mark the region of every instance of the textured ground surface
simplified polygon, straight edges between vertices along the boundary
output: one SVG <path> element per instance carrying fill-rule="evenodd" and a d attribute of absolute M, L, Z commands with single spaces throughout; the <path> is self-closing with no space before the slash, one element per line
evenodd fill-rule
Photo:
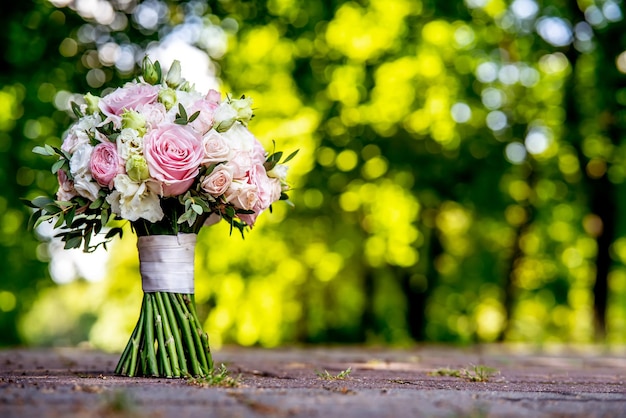
<path fill-rule="evenodd" d="M 113 375 L 118 356 L 80 349 L 23 350 L 17 349 L 0 351 L 0 417 L 313 417 L 541 417 L 626 417 L 626 348 L 572 347 L 540 351 L 500 346 L 490 346 L 461 349 L 427 346 L 409 350 L 359 349 L 354 347 L 270 350 L 229 348 L 213 353 L 216 364 L 224 363 L 233 377 L 240 376 L 238 387 L 214 387 L 183 379 L 124 378 Z M 485 366 L 497 369 L 498 373 L 481 375 L 472 366 Z M 463 369 L 470 369 L 469 376 L 445 376 L 445 370 L 453 374 Z M 350 372 L 345 379 L 332 379 L 349 368 Z"/>

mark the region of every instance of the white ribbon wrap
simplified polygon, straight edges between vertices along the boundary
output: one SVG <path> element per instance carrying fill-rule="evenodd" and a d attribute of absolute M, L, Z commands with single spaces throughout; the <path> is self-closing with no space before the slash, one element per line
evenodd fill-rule
<path fill-rule="evenodd" d="M 142 287 L 144 292 L 166 292 L 190 294 L 194 293 L 194 253 L 197 234 L 179 234 L 177 235 L 155 235 L 138 237 L 137 246 L 139 251 L 140 269 L 142 280 Z"/>

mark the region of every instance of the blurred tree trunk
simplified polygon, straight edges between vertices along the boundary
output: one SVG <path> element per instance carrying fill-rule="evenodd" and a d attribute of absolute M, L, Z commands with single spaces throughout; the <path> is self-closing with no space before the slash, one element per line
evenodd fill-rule
<path fill-rule="evenodd" d="M 515 271 L 518 264 L 524 256 L 521 244 L 522 240 L 533 223 L 535 211 L 531 203 L 531 199 L 527 199 L 522 206 L 526 213 L 526 218 L 515 230 L 515 244 L 508 264 L 508 268 L 504 276 L 504 281 L 503 285 L 504 295 L 503 305 L 505 313 L 504 325 L 498 334 L 497 341 L 503 342 L 511 329 L 513 313 L 513 308 L 515 303 L 516 295 Z M 527 182 L 530 189 L 534 191 L 536 187 L 537 177 L 536 168 L 531 160 L 528 165 Z"/>
<path fill-rule="evenodd" d="M 396 268 L 395 274 L 400 281 L 406 300 L 406 320 L 409 333 L 413 340 L 418 341 L 422 341 L 427 340 L 426 327 L 428 320 L 426 312 L 429 297 L 438 281 L 438 273 L 435 267 L 434 261 L 440 256 L 443 250 L 435 228 L 423 226 L 422 231 L 425 237 L 424 242 L 426 243 L 420 252 L 420 257 L 419 262 L 415 269 L 411 270 Z"/>

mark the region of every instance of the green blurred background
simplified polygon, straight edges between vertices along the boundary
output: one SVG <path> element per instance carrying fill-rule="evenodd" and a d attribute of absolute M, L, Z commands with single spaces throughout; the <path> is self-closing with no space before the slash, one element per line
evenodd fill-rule
<path fill-rule="evenodd" d="M 202 230 L 196 254 L 196 289 L 199 312 L 214 347 L 229 344 L 272 346 L 297 343 L 358 343 L 403 345 L 419 341 L 469 343 L 502 341 L 532 343 L 626 343 L 626 205 L 626 10 L 622 0 L 471 0 L 459 1 L 412 0 L 310 1 L 34 0 L 4 3 L 0 17 L 0 179 L 0 345 L 72 345 L 86 342 L 104 350 L 119 350 L 125 344 L 139 313 L 141 294 L 135 239 L 129 232 L 106 253 L 88 254 L 59 250 L 59 243 L 48 242 L 49 231 L 27 232 L 28 209 L 18 200 L 57 191 L 49 160 L 30 152 L 43 143 L 58 145 L 71 120 L 69 101 L 89 91 L 99 95 L 133 77 L 145 52 L 168 67 L 174 58 L 181 60 L 185 77 L 202 87 L 252 96 L 257 116 L 249 126 L 268 148 L 274 139 L 281 150 L 301 150 L 290 169 L 295 209 L 277 203 L 246 238 L 229 237 L 227 224 Z"/>

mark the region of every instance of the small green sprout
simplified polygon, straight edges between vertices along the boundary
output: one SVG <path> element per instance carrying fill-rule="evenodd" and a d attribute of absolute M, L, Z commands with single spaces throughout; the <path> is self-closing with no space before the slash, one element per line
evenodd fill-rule
<path fill-rule="evenodd" d="M 188 377 L 187 382 L 191 385 L 206 387 L 206 386 L 213 387 L 236 387 L 240 386 L 241 374 L 234 378 L 229 375 L 229 372 L 224 364 L 222 364 L 219 369 L 214 369 L 211 373 L 206 376 L 198 377 Z"/>
<path fill-rule="evenodd" d="M 346 379 L 350 374 L 352 370 L 349 366 L 347 369 L 340 372 L 336 375 L 331 375 L 326 369 L 322 372 L 318 371 L 316 371 L 316 375 L 321 379 L 326 380 L 342 380 Z"/>
<path fill-rule="evenodd" d="M 487 382 L 495 375 L 500 373 L 498 369 L 482 365 L 470 365 L 470 368 L 454 369 L 444 368 L 436 369 L 428 374 L 432 376 L 450 376 L 464 379 L 471 382 Z"/>

